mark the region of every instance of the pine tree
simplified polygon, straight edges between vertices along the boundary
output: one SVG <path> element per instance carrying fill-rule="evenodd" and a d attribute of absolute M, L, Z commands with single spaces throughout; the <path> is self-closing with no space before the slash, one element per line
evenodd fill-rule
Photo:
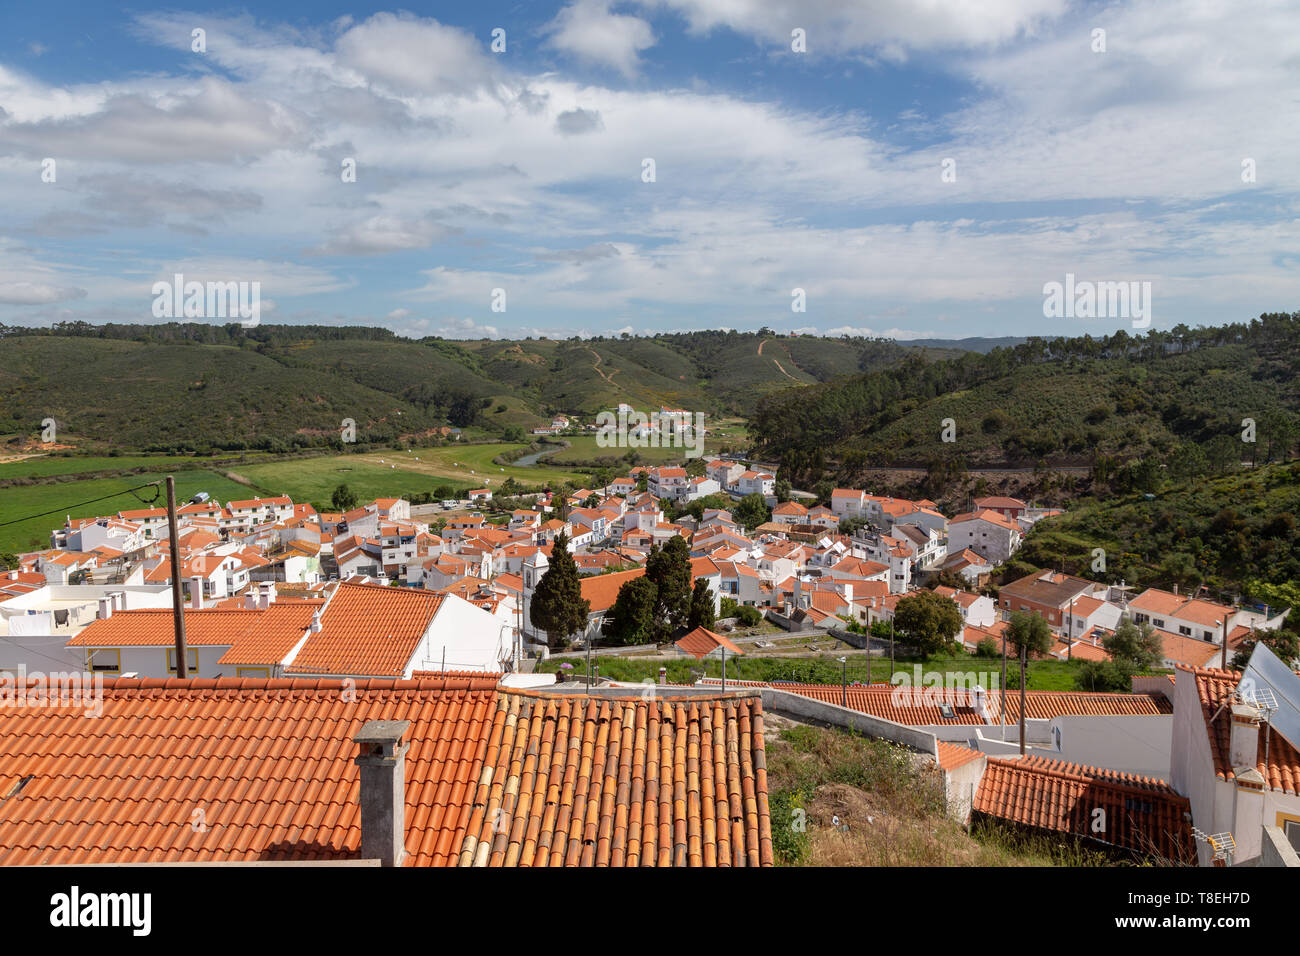
<path fill-rule="evenodd" d="M 562 531 L 555 540 L 548 568 L 539 581 L 530 601 L 530 622 L 534 627 L 546 631 L 551 648 L 558 648 L 569 635 L 585 631 L 590 613 L 590 602 L 582 598 L 578 570 L 567 548 L 568 538 Z"/>

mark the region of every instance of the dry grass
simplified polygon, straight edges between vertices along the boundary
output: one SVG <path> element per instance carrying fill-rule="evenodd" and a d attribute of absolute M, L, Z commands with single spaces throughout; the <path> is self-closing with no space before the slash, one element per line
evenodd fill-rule
<path fill-rule="evenodd" d="M 946 814 L 942 777 L 929 760 L 904 748 L 834 729 L 795 725 L 782 730 L 775 726 L 766 747 L 773 833 L 779 862 L 785 865 L 841 867 L 858 866 L 1047 866 L 1114 865 L 1112 860 L 1069 841 L 1021 833 L 993 824 L 979 824 L 970 832 Z"/>

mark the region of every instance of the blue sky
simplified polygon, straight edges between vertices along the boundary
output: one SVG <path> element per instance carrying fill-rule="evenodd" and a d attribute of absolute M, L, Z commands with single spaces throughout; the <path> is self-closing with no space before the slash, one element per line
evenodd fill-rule
<path fill-rule="evenodd" d="M 1153 326 L 1213 324 L 1299 308 L 1300 7 L 1284 3 L 1141 2 L 1091 5 L 1060 0 L 879 0 L 870 4 L 823 0 L 577 0 L 567 3 L 446 3 L 405 9 L 329 2 L 260 4 L 210 10 L 51 3 L 7 9 L 0 55 L 0 323 L 42 325 L 61 320 L 151 321 L 155 281 L 259 281 L 265 321 L 384 325 L 408 336 L 566 336 L 724 327 L 914 337 L 1105 333 L 1132 326 L 1126 317 L 1045 319 L 1043 285 L 1064 280 L 1150 282 Z M 806 312 L 791 311 L 793 289 L 805 291 Z M 489 48 L 496 28 L 505 30 L 505 52 Z M 347 159 L 356 160 L 356 182 L 340 178 Z M 205 51 L 192 51 L 193 29 L 205 31 Z M 505 311 L 493 311 L 493 289 L 505 290 Z M 654 159 L 655 181 L 642 181 L 644 159 Z M 805 34 L 806 51 L 791 49 L 794 29 Z"/>

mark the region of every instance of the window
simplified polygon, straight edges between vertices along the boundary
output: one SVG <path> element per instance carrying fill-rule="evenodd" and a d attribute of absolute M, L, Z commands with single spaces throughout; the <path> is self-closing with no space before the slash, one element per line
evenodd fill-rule
<path fill-rule="evenodd" d="M 237 667 L 237 677 L 270 678 L 270 669 L 267 667 Z"/>
<path fill-rule="evenodd" d="M 186 648 L 187 671 L 187 676 L 196 676 L 198 669 L 198 663 L 197 648 Z M 174 647 L 166 648 L 166 667 L 168 672 L 174 674 L 177 672 L 176 661 L 176 652 Z"/>
<path fill-rule="evenodd" d="M 1179 633 L 1184 636 L 1191 636 L 1192 631 L 1190 627 L 1179 625 Z"/>
<path fill-rule="evenodd" d="M 1161 628 L 1165 628 L 1165 623 L 1163 619 L 1153 619 L 1152 620 L 1155 626 Z"/>
<path fill-rule="evenodd" d="M 1278 814 L 1278 822 L 1281 826 L 1284 834 L 1293 848 L 1300 852 L 1300 818 L 1284 816 L 1283 814 Z"/>
<path fill-rule="evenodd" d="M 87 671 L 100 673 L 115 674 L 120 673 L 120 649 L 96 649 L 87 651 Z"/>

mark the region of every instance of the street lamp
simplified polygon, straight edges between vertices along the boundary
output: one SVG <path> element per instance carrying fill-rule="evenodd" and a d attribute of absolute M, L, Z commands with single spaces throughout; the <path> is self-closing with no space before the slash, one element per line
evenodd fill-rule
<path fill-rule="evenodd" d="M 847 707 L 847 656 L 842 656 L 838 659 L 842 666 L 842 706 Z M 868 663 L 870 663 L 869 658 L 868 652 Z"/>

